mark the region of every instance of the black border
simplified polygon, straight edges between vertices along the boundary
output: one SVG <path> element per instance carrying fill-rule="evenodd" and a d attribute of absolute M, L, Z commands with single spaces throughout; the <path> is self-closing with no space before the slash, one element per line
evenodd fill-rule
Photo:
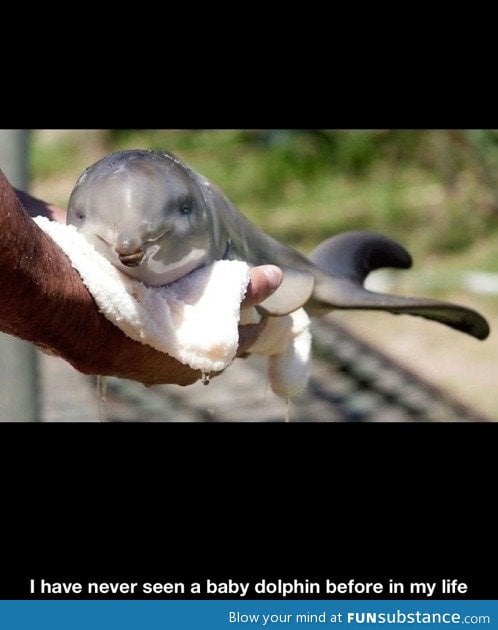
<path fill-rule="evenodd" d="M 188 581 L 205 577 L 222 581 L 229 578 L 356 578 L 396 577 L 406 581 L 420 576 L 428 580 L 444 577 L 461 579 L 470 585 L 473 599 L 497 599 L 494 565 L 496 526 L 493 486 L 497 429 L 495 424 L 191 424 L 48 424 L 1 424 L 3 498 L 2 569 L 0 573 L 0 598 L 26 598 L 26 580 L 31 576 L 57 581 L 150 579 Z"/>

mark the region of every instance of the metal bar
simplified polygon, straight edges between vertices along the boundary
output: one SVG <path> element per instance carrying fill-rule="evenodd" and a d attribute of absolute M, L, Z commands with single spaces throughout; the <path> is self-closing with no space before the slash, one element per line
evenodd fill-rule
<path fill-rule="evenodd" d="M 40 421 L 40 411 L 38 373 L 38 352 L 33 345 L 6 334 L 0 332 L 0 422 Z M 28 164 L 29 130 L 0 130 L 0 167 L 12 185 L 27 191 L 29 185 Z"/>

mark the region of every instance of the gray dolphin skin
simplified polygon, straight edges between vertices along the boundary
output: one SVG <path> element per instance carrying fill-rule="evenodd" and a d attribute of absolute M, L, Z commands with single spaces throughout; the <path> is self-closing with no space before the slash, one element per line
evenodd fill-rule
<path fill-rule="evenodd" d="M 480 339 L 485 339 L 490 331 L 487 321 L 475 310 L 443 301 L 375 293 L 365 289 L 363 283 L 370 272 L 383 267 L 408 269 L 412 263 L 411 257 L 403 247 L 386 236 L 366 231 L 343 232 L 324 241 L 307 257 L 258 229 L 232 204 L 222 191 L 171 153 L 136 149 L 111 153 L 86 169 L 75 184 L 68 203 L 67 223 L 75 226 L 95 248 L 125 274 L 150 286 L 168 284 L 200 267 L 221 259 L 244 260 L 250 265 L 275 264 L 284 271 L 284 279 L 280 287 L 258 307 L 260 311 L 273 316 L 282 316 L 302 307 L 312 316 L 319 316 L 335 309 L 381 310 L 396 314 L 408 314 L 437 321 Z"/>

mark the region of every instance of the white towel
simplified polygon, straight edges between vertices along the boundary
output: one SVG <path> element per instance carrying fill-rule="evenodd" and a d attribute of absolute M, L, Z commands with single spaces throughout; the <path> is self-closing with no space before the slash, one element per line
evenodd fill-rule
<path fill-rule="evenodd" d="M 240 305 L 246 291 L 250 277 L 250 269 L 246 262 L 221 260 L 197 270 L 167 286 L 149 287 L 125 275 L 100 254 L 73 226 L 59 223 L 38 215 L 34 220 L 43 231 L 54 240 L 69 258 L 73 267 L 77 270 L 101 312 L 131 338 L 153 347 L 206 374 L 223 370 L 234 360 L 238 345 L 238 323 L 258 322 L 260 318 L 255 309 L 243 309 L 242 318 Z M 297 395 L 305 388 L 308 380 L 311 344 L 309 319 L 302 308 L 285 317 L 271 318 L 251 351 L 269 356 L 269 381 L 274 392 L 286 398 Z"/>

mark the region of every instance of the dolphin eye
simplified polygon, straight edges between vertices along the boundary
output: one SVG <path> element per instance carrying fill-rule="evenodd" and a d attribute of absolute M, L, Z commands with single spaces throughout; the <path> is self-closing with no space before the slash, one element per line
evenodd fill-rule
<path fill-rule="evenodd" d="M 85 213 L 81 210 L 77 210 L 75 214 L 76 218 L 76 219 L 81 220 L 85 219 Z"/>
<path fill-rule="evenodd" d="M 180 206 L 180 213 L 184 215 L 186 215 L 190 214 L 192 210 L 192 206 L 190 202 L 183 202 Z"/>

